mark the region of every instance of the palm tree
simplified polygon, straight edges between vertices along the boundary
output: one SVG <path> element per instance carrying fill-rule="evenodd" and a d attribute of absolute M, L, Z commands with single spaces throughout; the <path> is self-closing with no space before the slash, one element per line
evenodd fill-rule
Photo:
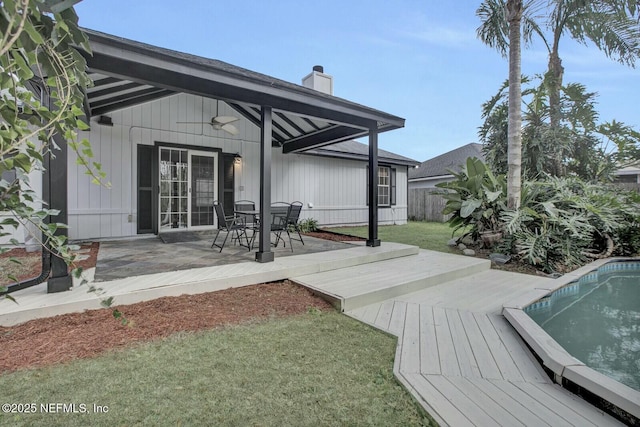
<path fill-rule="evenodd" d="M 477 13 L 487 17 L 483 22 L 483 27 L 478 28 L 478 33 L 481 39 L 490 46 L 498 48 L 504 55 L 508 49 L 509 57 L 509 85 L 508 108 L 508 147 L 507 151 L 508 161 L 507 184 L 507 206 L 511 209 L 516 209 L 520 206 L 521 192 L 522 132 L 522 118 L 521 105 L 522 101 L 521 82 L 521 23 L 523 15 L 523 0 L 507 0 L 506 5 L 500 0 L 487 0 L 481 6 Z"/>
<path fill-rule="evenodd" d="M 575 40 L 586 46 L 589 39 L 608 57 L 626 65 L 634 67 L 640 53 L 640 7 L 637 0 L 526 0 L 522 10 L 522 31 L 525 44 L 530 42 L 535 33 L 540 37 L 548 51 L 549 59 L 545 80 L 549 92 L 550 118 L 552 128 L 558 127 L 560 120 L 560 93 L 563 82 L 564 68 L 559 54 L 560 42 L 563 35 L 567 33 Z M 504 0 L 485 0 L 476 12 L 482 22 L 477 31 L 479 37 L 485 44 L 495 48 L 505 56 L 509 45 L 507 34 L 508 24 L 507 16 L 504 11 L 505 4 Z M 555 161 L 554 174 L 561 176 L 564 172 L 563 160 L 559 153 Z"/>
<path fill-rule="evenodd" d="M 508 128 L 508 163 L 507 186 L 507 206 L 511 209 L 516 209 L 520 206 L 521 192 L 522 133 L 521 105 L 522 101 L 521 80 L 521 23 L 523 11 L 523 0 L 507 0 L 506 7 L 506 16 L 509 27 L 509 73 Z"/>

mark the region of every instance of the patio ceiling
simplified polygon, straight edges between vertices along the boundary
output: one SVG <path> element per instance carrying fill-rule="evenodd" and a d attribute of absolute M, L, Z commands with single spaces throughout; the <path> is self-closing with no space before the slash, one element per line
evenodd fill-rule
<path fill-rule="evenodd" d="M 301 86 L 215 60 L 166 49 L 86 29 L 92 49 L 92 54 L 84 53 L 88 66 L 89 75 L 94 80 L 95 86 L 87 90 L 87 116 L 99 116 L 117 110 L 182 92 L 225 101 L 241 115 L 256 125 L 261 127 L 261 107 L 266 106 L 273 108 L 271 139 L 273 146 L 282 147 L 284 153 L 303 151 L 368 135 L 371 131 L 382 132 L 403 127 L 405 119 Z"/>

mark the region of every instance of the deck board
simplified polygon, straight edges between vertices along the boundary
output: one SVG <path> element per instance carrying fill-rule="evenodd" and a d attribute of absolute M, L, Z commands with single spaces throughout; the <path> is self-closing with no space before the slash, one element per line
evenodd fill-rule
<path fill-rule="evenodd" d="M 470 345 L 479 368 L 481 377 L 489 379 L 501 379 L 503 378 L 497 365 L 494 356 L 483 335 L 472 313 L 465 311 L 459 311 L 460 318 L 469 340 Z"/>
<path fill-rule="evenodd" d="M 482 314 L 474 313 L 473 316 L 476 321 L 489 348 L 503 379 L 518 381 L 523 381 L 524 379 L 510 353 L 503 342 L 486 314 Z"/>
<path fill-rule="evenodd" d="M 450 378 L 440 375 L 430 375 L 425 377 L 429 383 L 447 398 L 449 402 L 475 425 L 480 426 L 487 426 L 496 425 L 497 423 L 476 401 L 474 396 L 469 396 L 463 392 L 452 382 Z M 454 380 L 459 380 L 461 377 L 453 377 Z"/>
<path fill-rule="evenodd" d="M 431 410 L 435 413 L 436 417 L 446 420 L 447 425 L 463 427 L 467 426 L 474 427 L 472 421 L 458 408 L 424 376 L 419 374 L 402 374 L 416 391 L 428 404 Z"/>
<path fill-rule="evenodd" d="M 436 335 L 438 356 L 439 358 L 442 374 L 446 376 L 461 376 L 461 372 L 451 332 L 445 310 L 439 307 L 433 307 L 433 311 Z"/>
<path fill-rule="evenodd" d="M 490 395 L 486 393 L 475 384 L 478 382 L 483 380 L 479 379 L 472 379 L 460 377 L 456 378 L 451 377 L 449 381 L 456 385 L 461 391 L 471 398 L 491 416 L 495 420 L 498 425 L 505 426 L 524 426 L 524 424 L 509 411 L 501 406 L 496 400 L 500 400 L 494 395 Z"/>
<path fill-rule="evenodd" d="M 506 349 L 511 355 L 524 379 L 528 381 L 549 383 L 549 379 L 546 375 L 524 343 L 504 317 L 499 315 L 488 315 L 489 319 L 494 326 L 504 344 Z"/>
<path fill-rule="evenodd" d="M 420 372 L 426 374 L 441 374 L 441 370 L 439 354 L 437 347 L 437 340 L 435 326 L 435 322 L 433 314 L 433 308 L 425 305 L 419 305 L 419 312 L 420 314 L 418 327 L 420 343 Z"/>
<path fill-rule="evenodd" d="M 407 325 L 418 325 L 418 327 L 410 327 L 404 328 L 401 338 L 401 348 L 399 365 L 402 372 L 415 373 L 420 373 L 421 367 L 421 357 L 420 326 L 420 306 L 416 304 L 406 304 L 405 321 Z"/>
<path fill-rule="evenodd" d="M 481 376 L 479 367 L 469 342 L 468 337 L 461 321 L 458 310 L 450 309 L 445 310 L 449 325 L 461 373 L 462 377 L 479 377 Z"/>
<path fill-rule="evenodd" d="M 548 385 L 544 391 L 534 384 L 527 382 L 521 382 L 512 384 L 528 396 L 539 402 L 551 411 L 563 419 L 563 421 L 572 426 L 601 426 L 603 423 L 595 423 L 587 417 L 583 416 L 581 412 L 587 408 L 581 407 L 574 411 L 567 403 L 574 403 L 563 400 L 566 390 L 561 389 L 557 386 Z M 586 412 L 593 416 L 598 416 L 597 414 Z"/>
<path fill-rule="evenodd" d="M 496 383 L 505 382 L 502 380 L 466 379 L 473 383 L 475 387 L 518 420 L 526 426 L 543 426 L 548 424 L 534 413 L 536 409 L 529 400 L 520 401 L 496 386 Z"/>

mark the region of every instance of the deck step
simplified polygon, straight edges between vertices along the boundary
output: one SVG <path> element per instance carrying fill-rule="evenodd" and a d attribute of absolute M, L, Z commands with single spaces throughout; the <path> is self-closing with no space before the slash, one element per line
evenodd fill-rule
<path fill-rule="evenodd" d="M 421 250 L 415 255 L 392 259 L 371 264 L 366 264 L 313 274 L 292 277 L 291 280 L 297 282 L 329 300 L 339 307 L 341 311 L 346 311 L 392 298 L 484 271 L 490 269 L 490 261 L 481 259 L 425 250 Z"/>
<path fill-rule="evenodd" d="M 119 305 L 131 304 L 162 297 L 195 294 L 282 280 L 292 277 L 318 273 L 329 270 L 358 266 L 364 264 L 365 269 L 377 263 L 396 258 L 410 257 L 420 252 L 418 247 L 389 242 L 385 242 L 379 247 L 356 246 L 345 249 L 281 257 L 270 263 L 245 262 L 142 275 L 97 283 L 105 292 L 105 297 L 113 296 Z M 45 284 L 16 292 L 14 296 L 19 299 L 20 304 L 16 304 L 8 300 L 0 301 L 0 326 L 11 326 L 33 319 L 68 313 L 101 308 L 100 301 L 95 294 L 87 292 L 88 286 L 77 286 L 66 292 L 47 294 Z"/>

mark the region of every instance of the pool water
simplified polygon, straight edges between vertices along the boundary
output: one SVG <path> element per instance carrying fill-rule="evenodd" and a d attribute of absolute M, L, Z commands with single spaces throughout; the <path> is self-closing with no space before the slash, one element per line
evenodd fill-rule
<path fill-rule="evenodd" d="M 537 323 L 571 355 L 591 368 L 620 382 L 640 392 L 640 261 L 609 263 L 556 291 L 526 308 L 525 312 Z"/>

